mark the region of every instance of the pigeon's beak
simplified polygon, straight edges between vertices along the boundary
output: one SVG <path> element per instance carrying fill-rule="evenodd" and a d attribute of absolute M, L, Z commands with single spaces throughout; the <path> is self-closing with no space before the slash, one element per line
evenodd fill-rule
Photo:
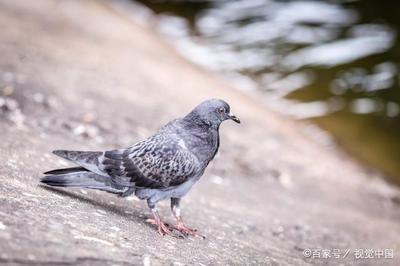
<path fill-rule="evenodd" d="M 239 124 L 240 124 L 240 119 L 238 118 L 234 115 L 230 113 L 228 116 L 229 116 L 229 120 L 230 119 Z"/>

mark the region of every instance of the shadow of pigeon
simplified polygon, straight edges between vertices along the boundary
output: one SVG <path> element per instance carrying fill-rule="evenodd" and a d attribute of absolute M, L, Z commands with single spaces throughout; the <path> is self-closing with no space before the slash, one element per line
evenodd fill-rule
<path fill-rule="evenodd" d="M 70 198 L 79 200 L 83 202 L 105 210 L 105 211 L 114 213 L 114 214 L 122 216 L 130 219 L 134 221 L 145 225 L 153 228 L 153 226 L 147 223 L 145 219 L 150 218 L 140 210 L 133 209 L 129 209 L 129 214 L 125 212 L 122 206 L 112 205 L 90 198 L 86 197 L 83 195 L 68 191 L 58 188 L 50 187 L 43 185 L 39 185 L 39 187 L 57 194 L 62 196 L 66 196 Z"/>
<path fill-rule="evenodd" d="M 67 191 L 61 188 L 57 188 L 39 184 L 39 187 L 51 192 L 62 196 L 66 196 L 70 198 L 79 200 L 83 202 L 105 210 L 106 211 L 128 218 L 136 222 L 146 226 L 150 228 L 154 229 L 154 225 L 146 221 L 151 217 L 138 210 L 134 209 L 130 209 L 129 214 L 125 212 L 121 206 L 114 205 L 110 205 L 104 202 L 98 201 L 70 191 Z M 178 237 L 182 239 L 187 238 L 183 234 L 175 230 L 175 229 L 170 223 L 164 223 L 168 228 L 176 233 Z"/>

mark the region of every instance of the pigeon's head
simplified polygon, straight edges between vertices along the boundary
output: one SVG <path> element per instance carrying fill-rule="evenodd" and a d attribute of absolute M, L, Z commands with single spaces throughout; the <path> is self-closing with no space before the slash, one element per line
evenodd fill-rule
<path fill-rule="evenodd" d="M 230 106 L 225 101 L 218 99 L 212 99 L 203 102 L 195 108 L 192 112 L 196 114 L 201 120 L 209 124 L 218 126 L 224 121 L 229 119 L 235 121 L 236 123 L 240 123 L 240 120 L 230 112 Z"/>

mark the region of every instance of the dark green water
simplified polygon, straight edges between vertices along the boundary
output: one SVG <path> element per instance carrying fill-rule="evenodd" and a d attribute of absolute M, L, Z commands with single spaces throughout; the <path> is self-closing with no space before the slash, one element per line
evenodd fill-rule
<path fill-rule="evenodd" d="M 400 25 L 400 2 L 387 0 L 379 1 L 367 0 L 361 1 L 288 1 L 249 0 L 245 1 L 136 1 L 146 6 L 160 17 L 158 24 L 161 31 L 172 37 L 179 50 L 190 59 L 208 68 L 233 76 L 239 87 L 262 90 L 268 103 L 271 107 L 300 119 L 310 119 L 332 134 L 340 145 L 367 165 L 386 173 L 390 181 L 400 184 L 400 44 L 397 36 Z"/>

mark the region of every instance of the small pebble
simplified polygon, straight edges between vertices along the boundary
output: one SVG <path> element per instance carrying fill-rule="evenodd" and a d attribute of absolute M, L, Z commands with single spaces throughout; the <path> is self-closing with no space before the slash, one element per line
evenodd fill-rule
<path fill-rule="evenodd" d="M 284 227 L 282 226 L 278 226 L 278 227 L 272 230 L 272 235 L 277 236 L 281 236 L 284 231 Z"/>
<path fill-rule="evenodd" d="M 2 90 L 2 94 L 5 96 L 11 96 L 9 95 L 13 94 L 14 90 L 14 87 L 10 85 L 6 85 Z"/>
<path fill-rule="evenodd" d="M 97 210 L 97 212 L 98 212 L 105 215 L 107 214 L 107 212 L 103 210 Z"/>
<path fill-rule="evenodd" d="M 83 114 L 82 119 L 83 122 L 88 123 L 92 122 L 94 121 L 96 117 L 95 113 L 91 112 L 90 112 Z"/>
<path fill-rule="evenodd" d="M 143 266 L 150 266 L 151 264 L 150 255 L 146 254 L 143 256 Z"/>
<path fill-rule="evenodd" d="M 215 184 L 219 185 L 223 183 L 223 181 L 224 181 L 222 177 L 216 175 L 212 175 L 214 176 L 211 176 L 211 181 Z"/>
<path fill-rule="evenodd" d="M 278 179 L 281 185 L 287 189 L 292 188 L 293 186 L 293 182 L 291 177 L 287 172 L 283 172 L 279 175 Z"/>
<path fill-rule="evenodd" d="M 39 93 L 35 93 L 33 96 L 33 100 L 37 103 L 42 104 L 45 102 L 45 96 L 43 94 Z"/>
<path fill-rule="evenodd" d="M 5 225 L 0 221 L 0 230 L 5 230 L 7 226 Z"/>

